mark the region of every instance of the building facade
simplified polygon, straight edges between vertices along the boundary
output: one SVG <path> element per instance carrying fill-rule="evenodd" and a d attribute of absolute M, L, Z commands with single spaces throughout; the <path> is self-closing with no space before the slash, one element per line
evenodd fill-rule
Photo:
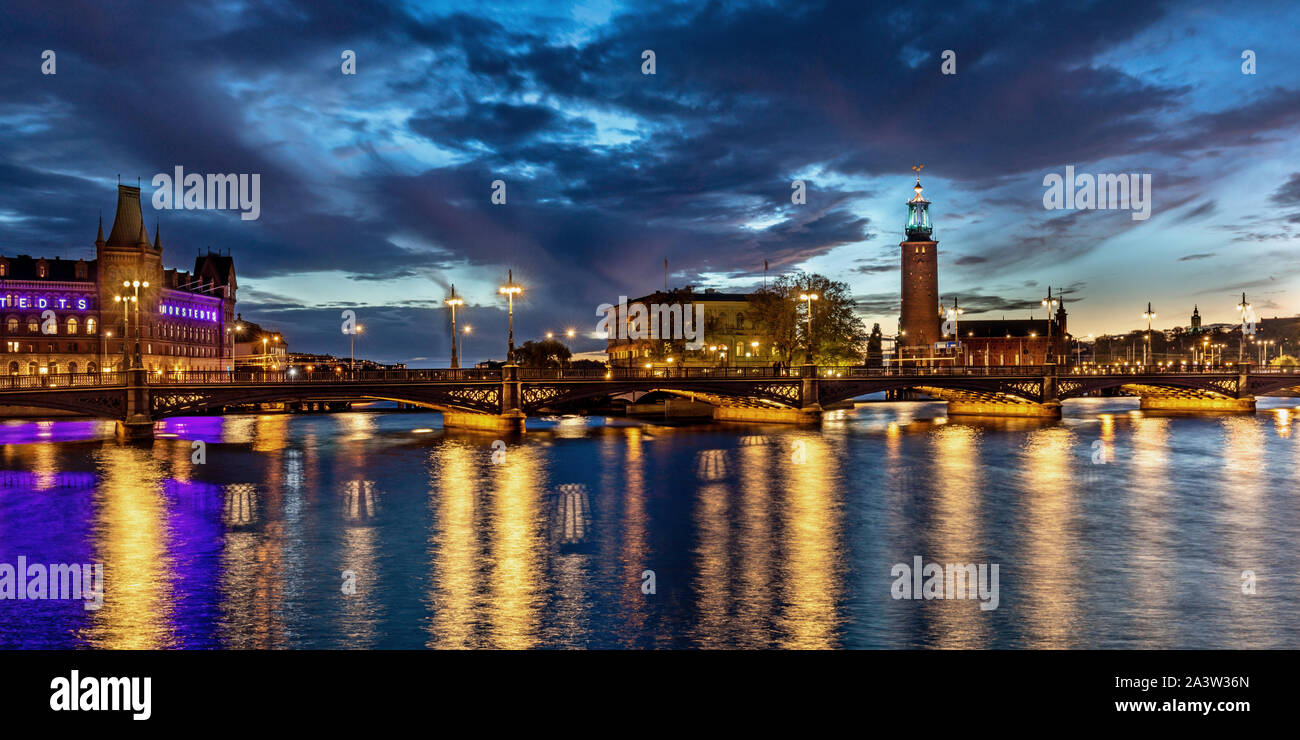
<path fill-rule="evenodd" d="M 193 273 L 163 268 L 161 236 L 156 232 L 151 242 L 144 223 L 138 187 L 119 185 L 116 213 L 108 239 L 104 238 L 102 221 L 95 241 L 96 259 L 79 261 L 0 255 L 0 294 L 4 320 L 0 323 L 4 352 L 0 364 L 10 375 L 109 372 L 127 368 L 134 354 L 140 365 L 153 372 L 232 369 L 234 341 L 232 327 L 237 287 L 232 257 L 210 252 L 196 257 Z"/>
<path fill-rule="evenodd" d="M 284 368 L 289 363 L 287 346 L 282 333 L 266 329 L 254 322 L 243 320 L 241 315 L 237 314 L 232 333 L 234 337 L 234 364 L 238 368 L 277 370 Z"/>
<path fill-rule="evenodd" d="M 749 310 L 749 294 L 716 293 L 712 288 L 696 293 L 689 287 L 666 292 L 662 291 L 628 301 L 627 305 L 640 304 L 647 307 L 673 305 L 681 306 L 683 315 L 698 305 L 703 309 L 703 335 L 699 349 L 687 349 L 685 339 L 637 338 L 622 338 L 612 335 L 607 341 L 606 353 L 609 365 L 617 367 L 636 367 L 770 365 L 775 361 L 777 354 L 766 332 Z M 635 332 L 623 332 L 630 336 Z"/>

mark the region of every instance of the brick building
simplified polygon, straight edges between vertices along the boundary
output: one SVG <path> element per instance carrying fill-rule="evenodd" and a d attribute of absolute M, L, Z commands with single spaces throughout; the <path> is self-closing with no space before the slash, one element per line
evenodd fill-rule
<path fill-rule="evenodd" d="M 106 372 L 124 367 L 129 352 L 139 354 L 141 364 L 152 371 L 230 369 L 233 365 L 233 337 L 228 330 L 233 321 L 237 287 L 232 257 L 211 252 L 196 257 L 192 273 L 162 267 L 163 246 L 159 233 L 150 240 L 141 209 L 139 188 L 119 185 L 116 214 L 107 240 L 100 222 L 95 260 L 0 256 L 0 297 L 3 319 L 0 323 L 4 354 L 0 364 L 10 375 Z"/>

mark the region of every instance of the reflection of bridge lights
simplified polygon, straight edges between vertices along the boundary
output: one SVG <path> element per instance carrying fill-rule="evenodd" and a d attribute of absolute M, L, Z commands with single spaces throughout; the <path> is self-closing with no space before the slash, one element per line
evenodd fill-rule
<path fill-rule="evenodd" d="M 433 430 L 430 428 L 420 428 L 412 430 L 413 433 L 418 434 L 431 433 Z"/>

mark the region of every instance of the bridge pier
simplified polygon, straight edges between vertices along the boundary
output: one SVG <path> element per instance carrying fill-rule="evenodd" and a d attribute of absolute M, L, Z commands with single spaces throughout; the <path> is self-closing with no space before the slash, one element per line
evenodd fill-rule
<path fill-rule="evenodd" d="M 948 416 L 959 415 L 972 415 L 1029 418 L 1038 418 L 1059 419 L 1063 416 L 1061 402 L 1053 400 L 1042 403 L 1021 402 L 1023 403 L 983 400 L 948 400 L 947 405 Z"/>
<path fill-rule="evenodd" d="M 498 414 L 452 411 L 443 411 L 443 428 L 455 428 L 514 433 L 521 433 L 525 431 L 525 414 L 520 410 Z"/>
<path fill-rule="evenodd" d="M 151 412 L 151 400 L 147 380 L 147 370 L 143 368 L 131 368 L 126 371 L 126 399 L 125 418 L 117 420 L 115 429 L 118 440 L 123 442 L 149 440 L 153 439 L 154 424 Z"/>
<path fill-rule="evenodd" d="M 800 368 L 801 384 L 798 408 L 779 406 L 722 406 L 714 408 L 713 417 L 715 421 L 794 424 L 801 425 L 815 425 L 820 423 L 823 410 L 819 402 L 819 382 L 816 365 L 804 365 Z"/>
<path fill-rule="evenodd" d="M 443 411 L 443 428 L 459 428 L 512 433 L 523 433 L 526 427 L 526 415 L 522 409 L 522 384 L 519 378 L 519 365 L 503 365 L 502 372 L 502 381 L 499 397 L 499 413 L 457 411 Z"/>
<path fill-rule="evenodd" d="M 821 418 L 821 409 L 804 408 L 800 409 L 777 407 L 715 407 L 712 418 L 716 421 L 759 423 L 773 423 L 807 425 L 819 425 Z"/>
<path fill-rule="evenodd" d="M 1256 398 L 1208 397 L 1142 396 L 1140 400 L 1140 409 L 1144 411 L 1195 412 L 1209 411 L 1214 412 L 1253 413 L 1256 409 Z"/>

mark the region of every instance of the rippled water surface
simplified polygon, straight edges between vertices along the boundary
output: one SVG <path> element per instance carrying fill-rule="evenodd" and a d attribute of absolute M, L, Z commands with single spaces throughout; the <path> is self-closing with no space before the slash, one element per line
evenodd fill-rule
<path fill-rule="evenodd" d="M 948 418 L 939 403 L 874 403 L 829 415 L 821 429 L 731 425 L 655 426 L 604 418 L 531 418 L 527 435 L 494 450 L 492 434 L 442 431 L 438 414 L 356 412 L 331 415 L 276 415 L 172 419 L 152 446 L 121 446 L 112 440 L 112 423 L 73 421 L 0 423 L 0 563 L 103 563 L 106 583 L 103 608 L 91 612 L 75 601 L 0 600 L 0 646 L 141 648 L 678 647 L 1300 647 L 1299 445 L 1293 399 L 1264 399 L 1254 416 L 1143 416 L 1133 398 L 1070 401 L 1061 422 Z M 978 600 L 895 600 L 891 569 L 918 556 L 926 562 L 999 565 L 998 608 L 981 611 Z M 204 441 L 206 462 L 194 465 L 194 440 Z"/>

